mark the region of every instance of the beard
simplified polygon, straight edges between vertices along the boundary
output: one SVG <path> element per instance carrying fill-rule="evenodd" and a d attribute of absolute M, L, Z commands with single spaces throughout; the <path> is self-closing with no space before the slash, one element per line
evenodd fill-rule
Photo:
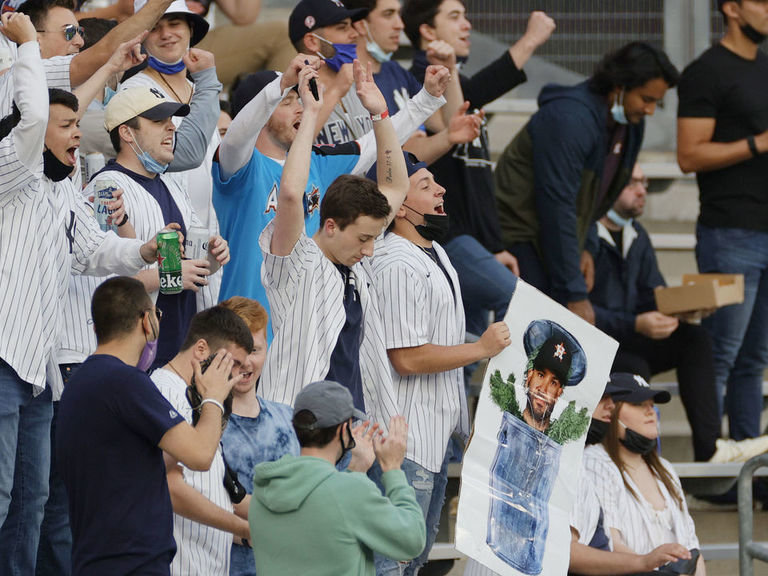
<path fill-rule="evenodd" d="M 531 414 L 534 420 L 540 422 L 548 420 L 551 415 L 555 405 L 556 400 L 547 395 L 541 394 L 530 390 L 527 392 L 528 406 Z M 544 409 L 539 409 L 534 401 L 538 400 L 546 403 Z"/>

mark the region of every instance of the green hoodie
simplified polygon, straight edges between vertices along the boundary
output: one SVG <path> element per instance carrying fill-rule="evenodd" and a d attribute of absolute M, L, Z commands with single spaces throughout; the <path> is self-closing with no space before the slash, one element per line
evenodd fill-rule
<path fill-rule="evenodd" d="M 425 547 L 426 531 L 422 511 L 402 470 L 384 472 L 381 480 L 387 495 L 383 497 L 378 487 L 365 474 L 354 472 L 340 472 L 327 460 L 313 457 L 285 455 L 278 461 L 259 464 L 254 469 L 254 487 L 249 512 L 249 522 L 257 574 L 261 576 L 371 576 L 375 574 L 373 551 L 397 560 L 409 560 L 419 555 Z"/>

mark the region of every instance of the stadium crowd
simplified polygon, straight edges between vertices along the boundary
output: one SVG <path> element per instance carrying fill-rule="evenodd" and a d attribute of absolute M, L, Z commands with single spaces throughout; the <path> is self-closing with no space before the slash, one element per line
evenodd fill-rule
<path fill-rule="evenodd" d="M 657 451 L 658 417 L 653 405 L 670 399 L 647 384 L 654 375 L 675 368 L 698 461 L 726 462 L 768 450 L 760 429 L 763 372 L 768 364 L 768 138 L 768 58 L 758 47 L 768 34 L 768 1 L 719 0 L 726 35 L 680 73 L 661 49 L 637 40 L 606 54 L 588 80 L 573 86 L 545 85 L 537 111 L 493 163 L 483 107 L 526 81 L 525 65 L 556 29 L 544 11 L 532 12 L 523 35 L 472 77 L 461 72 L 470 52 L 471 25 L 461 0 L 299 0 L 286 22 L 258 22 L 261 0 L 120 0 L 99 4 L 57 0 L 4 0 L 0 19 L 0 575 L 415 575 L 425 564 L 438 531 L 449 466 L 470 435 L 466 382 L 474 367 L 512 344 L 504 316 L 520 277 L 620 342 L 613 373 L 592 420 L 572 518 L 571 571 L 582 574 L 706 573 L 679 478 Z M 636 220 L 643 212 L 648 183 L 638 162 L 646 118 L 674 87 L 678 92 L 678 159 L 683 172 L 696 172 L 701 202 L 696 254 L 700 271 L 745 275 L 745 303 L 716 310 L 702 321 L 659 313 L 652 290 L 664 284 L 647 231 Z M 547 419 L 568 378 L 550 363 L 536 360 L 526 373 L 530 418 Z M 405 34 L 413 51 L 410 70 L 392 58 Z M 166 266 L 177 248 L 185 254 L 172 278 Z M 729 439 L 720 438 L 722 415 L 729 416 Z M 486 573 L 471 562 L 467 574 Z"/>

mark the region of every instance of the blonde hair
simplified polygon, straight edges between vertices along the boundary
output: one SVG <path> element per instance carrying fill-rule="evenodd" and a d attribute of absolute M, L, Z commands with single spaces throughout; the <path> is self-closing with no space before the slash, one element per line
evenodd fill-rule
<path fill-rule="evenodd" d="M 247 325 L 251 333 L 257 333 L 266 329 L 268 321 L 268 314 L 266 310 L 258 301 L 240 296 L 234 296 L 220 303 L 219 305 L 236 313 Z"/>
<path fill-rule="evenodd" d="M 638 502 L 640 497 L 630 485 L 627 478 L 628 473 L 626 464 L 621 460 L 619 448 L 620 444 L 619 431 L 620 427 L 619 418 L 620 409 L 625 403 L 620 401 L 616 401 L 609 428 L 603 442 L 604 448 L 620 472 L 626 489 Z M 642 457 L 654 477 L 662 482 L 681 510 L 683 509 L 683 497 L 673 475 L 664 467 L 655 449 Z"/>

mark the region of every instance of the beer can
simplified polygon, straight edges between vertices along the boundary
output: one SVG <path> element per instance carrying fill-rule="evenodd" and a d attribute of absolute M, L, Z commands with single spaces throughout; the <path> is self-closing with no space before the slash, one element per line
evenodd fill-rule
<path fill-rule="evenodd" d="M 183 288 L 181 251 L 179 244 L 179 234 L 175 231 L 160 232 L 157 237 L 158 253 L 158 266 L 160 290 L 161 294 L 176 294 L 181 292 Z"/>
<path fill-rule="evenodd" d="M 103 154 L 99 153 L 90 153 L 85 156 L 85 165 L 84 180 L 87 184 L 95 174 L 105 167 L 105 159 Z"/>
<path fill-rule="evenodd" d="M 101 229 L 105 231 L 112 230 L 117 233 L 117 223 L 113 221 L 111 224 L 108 224 L 107 219 L 115 211 L 108 208 L 108 202 L 113 199 L 113 192 L 118 189 L 117 183 L 110 179 L 98 179 L 94 185 L 94 214 Z"/>
<path fill-rule="evenodd" d="M 188 226 L 185 241 L 185 257 L 191 259 L 206 259 L 208 255 L 209 230 L 205 227 L 195 226 Z"/>

